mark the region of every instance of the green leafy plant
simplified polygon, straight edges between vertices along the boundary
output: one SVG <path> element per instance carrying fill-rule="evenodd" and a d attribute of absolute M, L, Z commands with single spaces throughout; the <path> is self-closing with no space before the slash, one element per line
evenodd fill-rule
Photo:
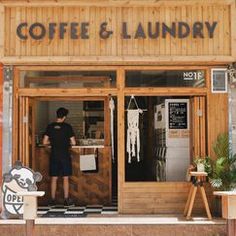
<path fill-rule="evenodd" d="M 229 150 L 229 139 L 227 134 L 220 134 L 217 138 L 217 139 L 213 147 L 213 149 L 216 155 L 215 159 L 209 161 L 209 162 L 211 166 L 211 170 L 208 171 L 209 181 L 213 188 L 220 190 L 224 190 L 227 191 L 231 190 L 235 188 L 236 180 L 236 155 L 232 155 Z"/>

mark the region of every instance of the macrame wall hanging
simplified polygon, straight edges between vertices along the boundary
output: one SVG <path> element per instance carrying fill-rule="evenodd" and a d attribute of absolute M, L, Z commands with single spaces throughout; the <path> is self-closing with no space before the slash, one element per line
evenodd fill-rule
<path fill-rule="evenodd" d="M 131 158 L 137 156 L 137 160 L 139 163 L 140 159 L 140 155 L 139 157 L 140 149 L 140 137 L 139 122 L 139 118 L 140 114 L 142 114 L 144 110 L 140 109 L 134 96 L 132 95 L 129 102 L 127 110 L 127 121 L 128 125 L 127 130 L 127 146 L 126 144 L 128 155 L 128 163 L 131 163 Z M 133 101 L 135 105 L 135 109 L 131 109 L 131 104 Z"/>
<path fill-rule="evenodd" d="M 111 97 L 109 101 L 110 115 L 111 123 L 110 121 L 111 138 L 112 156 L 112 161 L 115 162 L 114 153 L 114 116 L 115 104 L 113 98 Z"/>

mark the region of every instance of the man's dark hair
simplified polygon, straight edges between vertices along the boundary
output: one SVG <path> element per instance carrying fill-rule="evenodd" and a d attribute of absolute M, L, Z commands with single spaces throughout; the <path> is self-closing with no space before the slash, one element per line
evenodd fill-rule
<path fill-rule="evenodd" d="M 69 112 L 66 108 L 62 107 L 58 109 L 57 108 L 56 115 L 57 113 L 57 118 L 62 118 L 67 116 Z"/>

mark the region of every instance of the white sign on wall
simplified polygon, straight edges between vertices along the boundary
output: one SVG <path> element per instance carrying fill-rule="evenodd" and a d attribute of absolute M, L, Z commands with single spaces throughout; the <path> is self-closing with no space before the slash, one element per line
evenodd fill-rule
<path fill-rule="evenodd" d="M 219 69 L 214 68 L 211 72 L 211 89 L 212 93 L 227 93 L 228 89 L 228 82 L 227 69 L 223 68 L 217 68 Z"/>

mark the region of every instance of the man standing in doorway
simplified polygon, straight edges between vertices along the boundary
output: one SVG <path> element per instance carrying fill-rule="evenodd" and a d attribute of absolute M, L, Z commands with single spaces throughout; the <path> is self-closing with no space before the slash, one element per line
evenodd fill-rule
<path fill-rule="evenodd" d="M 72 166 L 70 152 L 69 150 L 71 145 L 76 145 L 75 136 L 72 127 L 70 124 L 65 123 L 65 119 L 66 119 L 69 112 L 66 108 L 61 107 L 56 111 L 57 117 L 56 122 L 49 124 L 44 135 L 43 142 L 44 145 L 51 145 L 50 165 L 49 172 L 51 179 L 51 200 L 50 205 L 55 205 L 56 201 L 55 196 L 56 198 L 57 181 L 59 176 L 63 177 L 64 201 L 64 205 L 68 206 L 72 204 L 71 200 L 69 198 L 69 178 L 72 174 Z"/>

